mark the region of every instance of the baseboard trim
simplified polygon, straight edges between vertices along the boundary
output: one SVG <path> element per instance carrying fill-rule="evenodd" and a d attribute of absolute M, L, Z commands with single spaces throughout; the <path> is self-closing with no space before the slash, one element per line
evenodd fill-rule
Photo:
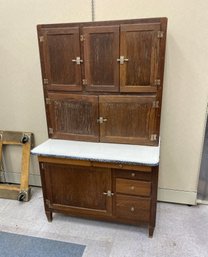
<path fill-rule="evenodd" d="M 196 205 L 197 203 L 197 192 L 186 191 L 169 189 L 159 188 L 158 191 L 158 201 L 175 203 L 192 205 Z"/>

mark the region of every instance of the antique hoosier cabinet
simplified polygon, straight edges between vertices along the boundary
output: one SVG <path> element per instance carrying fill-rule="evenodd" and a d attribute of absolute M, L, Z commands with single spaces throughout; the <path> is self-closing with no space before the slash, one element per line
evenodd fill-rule
<path fill-rule="evenodd" d="M 155 225 L 159 159 L 159 134 L 163 79 L 165 49 L 167 18 L 152 18 L 146 19 L 65 24 L 38 25 L 38 35 L 47 121 L 49 140 L 33 149 L 32 153 L 38 155 L 44 199 L 45 209 L 48 220 L 52 221 L 52 212 L 61 212 L 75 216 L 134 224 L 143 223 L 149 225 L 149 236 L 153 235 Z"/>

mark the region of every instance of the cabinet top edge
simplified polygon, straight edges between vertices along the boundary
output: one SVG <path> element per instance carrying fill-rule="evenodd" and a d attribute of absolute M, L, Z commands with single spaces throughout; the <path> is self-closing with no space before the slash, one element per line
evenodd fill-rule
<path fill-rule="evenodd" d="M 39 29 L 48 28 L 52 28 L 50 27 L 56 28 L 72 26 L 88 26 L 111 25 L 126 24 L 145 23 L 162 23 L 165 25 L 167 25 L 168 18 L 166 17 L 157 17 L 153 18 L 148 18 L 134 19 L 114 20 L 96 21 L 92 22 L 92 21 L 85 22 L 81 22 L 63 23 L 43 24 L 38 24 L 37 27 Z"/>

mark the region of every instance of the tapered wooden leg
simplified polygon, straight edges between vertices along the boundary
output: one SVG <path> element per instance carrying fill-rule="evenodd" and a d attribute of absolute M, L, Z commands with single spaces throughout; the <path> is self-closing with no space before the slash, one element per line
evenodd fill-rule
<path fill-rule="evenodd" d="M 50 211 L 45 211 L 46 217 L 47 215 L 48 222 L 52 222 L 53 217 L 52 216 L 52 212 Z"/>
<path fill-rule="evenodd" d="M 154 229 L 156 227 L 149 226 L 149 238 L 152 238 L 153 237 Z"/>

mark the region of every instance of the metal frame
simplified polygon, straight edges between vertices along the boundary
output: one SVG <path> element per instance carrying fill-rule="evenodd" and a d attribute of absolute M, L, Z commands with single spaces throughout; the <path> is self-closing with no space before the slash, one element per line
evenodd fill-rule
<path fill-rule="evenodd" d="M 31 189 L 29 186 L 29 173 L 30 157 L 30 153 L 31 149 L 33 146 L 33 134 L 30 132 L 25 132 L 5 131 L 0 131 L 0 171 L 4 173 L 3 166 L 3 146 L 6 145 L 17 145 L 22 146 L 22 153 L 21 174 L 20 183 L 19 185 L 13 184 L 9 184 L 1 183 L 0 186 L 0 198 L 15 199 L 21 201 L 29 201 L 30 199 L 31 193 Z"/>

